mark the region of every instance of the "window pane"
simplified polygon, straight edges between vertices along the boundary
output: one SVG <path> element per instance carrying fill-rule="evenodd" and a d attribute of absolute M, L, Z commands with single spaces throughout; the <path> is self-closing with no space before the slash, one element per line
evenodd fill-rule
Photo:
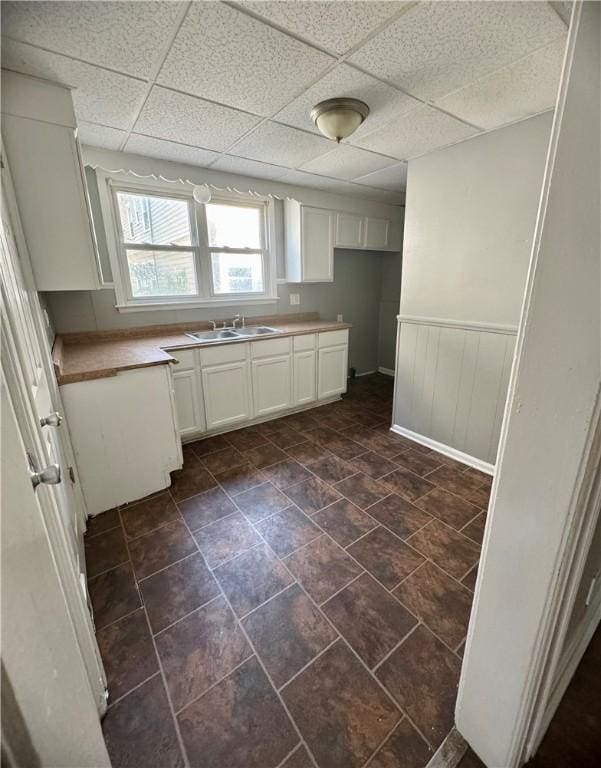
<path fill-rule="evenodd" d="M 261 209 L 253 207 L 237 207 L 232 205 L 218 204 L 206 204 L 209 246 L 216 247 L 249 248 L 258 249 L 262 248 L 261 239 Z"/>
<path fill-rule="evenodd" d="M 139 194 L 117 192 L 117 198 L 123 236 L 125 242 L 164 245 L 177 245 L 184 246 L 191 245 L 191 239 L 188 203 L 184 200 Z"/>
<path fill-rule="evenodd" d="M 188 296 L 197 294 L 197 285 L 193 253 L 189 251 L 176 251 L 142 250 L 127 249 L 127 257 L 133 297 L 162 296 Z"/>
<path fill-rule="evenodd" d="M 256 293 L 264 291 L 262 260 L 262 254 L 234 253 L 219 253 L 213 252 L 211 255 L 214 290 L 216 294 L 241 293 Z"/>

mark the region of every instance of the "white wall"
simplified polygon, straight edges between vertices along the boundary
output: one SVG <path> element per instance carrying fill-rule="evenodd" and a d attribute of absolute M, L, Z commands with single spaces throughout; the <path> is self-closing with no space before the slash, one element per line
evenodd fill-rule
<path fill-rule="evenodd" d="M 525 282 L 553 113 L 547 113 L 466 141 L 409 162 L 398 346 L 396 406 L 393 424 L 494 465 Z"/>
<path fill-rule="evenodd" d="M 557 631 L 555 609 L 573 565 L 568 555 L 573 529 L 582 511 L 579 495 L 590 434 L 594 427 L 601 382 L 601 257 L 600 224 L 601 195 L 600 54 L 601 5 L 585 1 L 577 37 L 563 105 L 562 93 L 552 140 L 512 378 L 475 597 L 465 653 L 456 712 L 457 727 L 488 766 L 515 766 L 528 755 L 522 752 L 527 739 L 531 708 L 546 703 L 538 700 L 541 677 L 548 664 L 549 643 Z"/>

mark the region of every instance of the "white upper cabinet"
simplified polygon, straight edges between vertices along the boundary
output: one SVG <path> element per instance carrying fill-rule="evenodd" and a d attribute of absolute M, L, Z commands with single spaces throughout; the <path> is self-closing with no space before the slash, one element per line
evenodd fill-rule
<path fill-rule="evenodd" d="M 371 217 L 339 212 L 336 216 L 336 234 L 335 247 L 350 248 L 368 250 L 392 250 L 390 239 L 390 227 L 391 223 L 389 219 Z"/>
<path fill-rule="evenodd" d="M 286 256 L 287 278 L 289 282 L 333 282 L 334 215 L 333 211 L 310 207 L 293 200 L 287 200 L 285 208 L 286 222 Z"/>
<path fill-rule="evenodd" d="M 365 221 L 365 227 L 364 246 L 366 249 L 385 250 L 389 248 L 390 221 L 386 219 L 367 217 Z"/>
<path fill-rule="evenodd" d="M 336 220 L 336 236 L 335 243 L 337 247 L 360 248 L 363 246 L 364 217 L 355 214 L 343 213 L 338 213 Z"/>
<path fill-rule="evenodd" d="M 70 90 L 60 85 L 4 70 L 2 76 L 2 138 L 7 157 L 37 288 L 41 291 L 98 289 L 100 285 L 97 250 L 79 146 L 76 136 L 76 124 Z"/>

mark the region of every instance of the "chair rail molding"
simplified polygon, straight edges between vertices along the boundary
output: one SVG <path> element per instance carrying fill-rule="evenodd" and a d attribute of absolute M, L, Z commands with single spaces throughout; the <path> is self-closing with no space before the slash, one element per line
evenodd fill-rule
<path fill-rule="evenodd" d="M 468 320 L 461 320 L 446 318 L 402 314 L 398 314 L 397 319 L 398 323 L 410 323 L 420 325 L 425 325 L 442 327 L 457 328 L 465 330 L 481 331 L 511 335 L 517 335 L 518 326 L 511 324 L 499 324 Z"/>

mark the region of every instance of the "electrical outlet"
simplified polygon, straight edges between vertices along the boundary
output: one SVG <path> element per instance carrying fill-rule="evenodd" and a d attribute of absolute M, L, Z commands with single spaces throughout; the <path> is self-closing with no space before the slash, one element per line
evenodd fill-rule
<path fill-rule="evenodd" d="M 298 293 L 290 293 L 289 296 L 290 305 L 300 305 L 300 294 Z"/>
<path fill-rule="evenodd" d="M 343 314 L 337 314 L 337 321 L 339 322 L 343 322 Z"/>

